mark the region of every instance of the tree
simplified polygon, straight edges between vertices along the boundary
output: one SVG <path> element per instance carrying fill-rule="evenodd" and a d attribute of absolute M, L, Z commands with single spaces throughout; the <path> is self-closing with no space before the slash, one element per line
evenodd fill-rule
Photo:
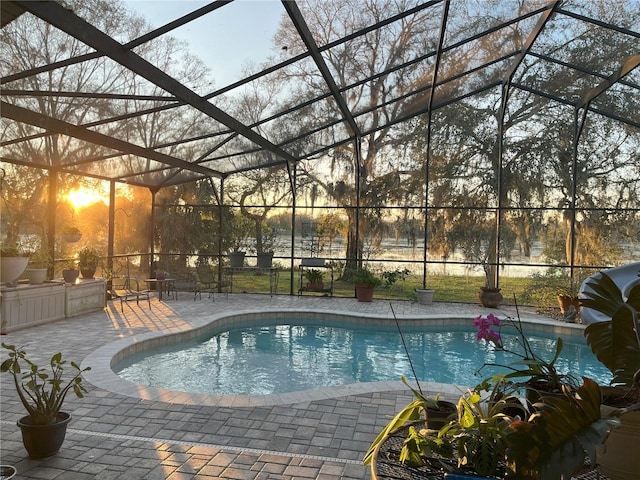
<path fill-rule="evenodd" d="M 91 94 L 116 93 L 155 95 L 164 93 L 106 57 L 61 66 L 44 73 L 31 75 L 6 83 L 5 87 L 27 91 L 51 91 L 50 96 L 17 97 L 16 103 L 54 118 L 78 125 L 90 124 L 103 133 L 125 139 L 130 142 L 156 148 L 162 144 L 165 152 L 171 154 L 186 148 L 170 143 L 184 136 L 187 131 L 201 129 L 197 115 L 187 116 L 183 110 L 178 108 L 122 118 L 110 122 L 105 119 L 162 105 L 158 100 L 129 100 L 115 101 L 91 96 Z M 99 156 L 114 157 L 114 152 L 104 147 L 88 144 L 68 136 L 42 134 L 38 129 L 22 123 L 0 120 L 0 124 L 9 137 L 28 137 L 32 139 L 3 146 L 3 155 L 16 160 L 37 158 L 42 169 L 24 169 L 8 164 L 4 167 L 7 173 L 3 193 L 14 199 L 12 221 L 3 224 L 10 230 L 7 235 L 14 237 L 25 228 L 24 224 L 31 221 L 45 232 L 48 175 L 46 169 L 55 174 L 58 166 L 82 165 L 83 160 Z M 0 69 L 5 76 L 90 53 L 89 47 L 31 15 L 24 14 L 4 27 L 0 33 L 3 53 L 0 57 Z M 66 6 L 107 34 L 126 43 L 151 29 L 143 19 L 128 12 L 122 2 L 101 0 L 69 0 Z M 170 37 L 164 36 L 137 47 L 137 52 L 163 70 L 192 85 L 208 85 L 207 71 L 202 62 L 185 53 L 185 45 Z M 57 191 L 62 192 L 81 179 L 80 175 L 58 175 Z M 125 168 L 127 163 L 146 159 L 119 158 L 117 168 Z M 105 166 L 98 167 L 88 174 L 101 175 L 99 168 L 115 168 L 117 163 L 105 162 Z"/>

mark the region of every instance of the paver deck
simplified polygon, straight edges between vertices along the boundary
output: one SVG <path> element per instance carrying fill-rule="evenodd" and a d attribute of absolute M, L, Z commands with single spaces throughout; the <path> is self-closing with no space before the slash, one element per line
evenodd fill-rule
<path fill-rule="evenodd" d="M 0 375 L 0 463 L 16 466 L 19 478 L 68 480 L 95 479 L 236 479 L 241 480 L 346 479 L 370 479 L 369 468 L 362 465 L 361 460 L 371 442 L 393 414 L 413 398 L 406 389 L 361 388 L 343 390 L 345 396 L 317 399 L 301 396 L 299 401 L 287 404 L 249 406 L 241 400 L 237 406 L 195 405 L 137 398 L 134 394 L 127 395 L 87 382 L 89 392 L 83 400 L 69 394 L 63 409 L 73 416 L 64 445 L 57 455 L 40 461 L 28 458 L 15 423 L 24 413 L 8 375 Z M 392 315 L 389 301 L 375 299 L 372 303 L 359 303 L 354 299 L 240 294 L 218 295 L 213 302 L 205 297 L 199 302 L 184 294 L 177 301 L 152 299 L 151 305 L 130 303 L 121 313 L 119 303 L 110 302 L 105 310 L 9 333 L 1 338 L 4 342 L 22 346 L 39 361 L 46 361 L 54 352 L 61 351 L 67 359 L 88 362 L 96 350 L 119 339 L 150 332 L 192 328 L 196 319 L 200 322 L 223 312 L 254 310 L 263 312 L 290 309 L 334 310 L 375 315 Z M 471 318 L 490 311 L 513 316 L 514 310 L 508 307 L 490 310 L 477 305 L 436 303 L 429 306 L 395 300 L 391 305 L 398 317 L 457 315 Z M 429 391 L 441 388 L 435 384 Z M 529 310 L 525 315 L 536 316 Z"/>

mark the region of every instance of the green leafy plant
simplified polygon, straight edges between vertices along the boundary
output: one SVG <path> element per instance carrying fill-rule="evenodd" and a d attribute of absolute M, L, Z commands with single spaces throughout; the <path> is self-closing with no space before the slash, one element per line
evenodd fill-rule
<path fill-rule="evenodd" d="M 366 453 L 363 461 L 366 466 L 371 462 L 375 449 L 388 434 L 409 422 L 416 421 L 423 419 L 426 423 L 427 417 L 427 411 L 430 409 L 437 409 L 439 404 L 439 394 L 435 397 L 424 396 L 422 393 L 410 387 L 407 382 L 406 378 L 402 375 L 401 380 L 413 393 L 417 400 L 410 403 L 399 412 L 396 415 L 378 435 L 371 445 Z"/>
<path fill-rule="evenodd" d="M 309 283 L 318 283 L 323 282 L 324 276 L 324 272 L 318 269 L 309 269 L 304 271 L 304 276 Z"/>
<path fill-rule="evenodd" d="M 17 257 L 28 256 L 28 252 L 26 252 L 15 243 L 2 243 L 0 246 L 0 257 Z"/>
<path fill-rule="evenodd" d="M 498 365 L 509 372 L 504 376 L 509 380 L 521 380 L 521 384 L 530 392 L 561 392 L 563 385 L 568 384 L 572 386 L 577 386 L 578 382 L 573 376 L 559 373 L 555 366 L 563 348 L 563 342 L 561 338 L 557 338 L 554 353 L 550 360 L 546 360 L 536 353 L 525 335 L 521 320 L 518 313 L 517 319 L 508 318 L 501 320 L 495 314 L 481 315 L 474 319 L 474 325 L 479 329 L 476 337 L 478 341 L 486 341 L 494 345 L 497 350 L 501 350 L 512 355 L 518 359 L 506 365 Z M 515 329 L 516 335 L 512 341 L 517 346 L 513 348 L 506 345 L 503 340 L 503 335 L 506 329 Z M 479 371 L 488 366 L 493 364 L 484 364 Z M 493 330 L 494 326 L 498 331 Z"/>
<path fill-rule="evenodd" d="M 48 268 L 52 260 L 50 255 L 46 248 L 40 248 L 36 250 L 29 254 L 29 263 L 28 265 L 32 268 Z"/>
<path fill-rule="evenodd" d="M 98 266 L 103 257 L 102 252 L 94 247 L 85 247 L 78 251 L 78 264 L 80 268 L 94 268 Z"/>
<path fill-rule="evenodd" d="M 545 396 L 541 398 L 536 412 L 527 420 L 517 420 L 511 423 L 507 437 L 507 447 L 506 452 L 511 469 L 518 473 L 517 478 L 528 478 L 540 480 L 556 480 L 562 478 L 570 478 L 585 465 L 585 454 L 592 459 L 596 458 L 596 448 L 603 443 L 611 429 L 619 425 L 618 416 L 624 413 L 622 409 L 606 417 L 601 417 L 600 403 L 601 393 L 597 384 L 589 378 L 584 378 L 583 385 L 575 389 L 565 385 L 562 395 Z"/>
<path fill-rule="evenodd" d="M 0 366 L 0 371 L 10 373 L 13 377 L 17 393 L 33 424 L 38 425 L 47 425 L 55 422 L 68 392 L 72 390 L 78 398 L 83 398 L 86 390 L 82 383 L 82 372 L 89 371 L 90 367 L 82 369 L 74 362 L 69 363 L 74 372 L 71 378 L 65 381 L 63 377 L 65 367 L 67 363 L 59 352 L 52 356 L 49 363 L 49 369 L 42 368 L 28 358 L 24 350 L 13 345 L 2 343 L 2 347 L 8 351 L 9 357 Z"/>
<path fill-rule="evenodd" d="M 384 283 L 385 288 L 390 288 L 399 280 L 404 281 L 409 273 L 409 270 L 405 268 L 406 269 L 398 269 L 390 271 L 384 271 L 382 274 L 382 280 Z"/>
<path fill-rule="evenodd" d="M 382 285 L 382 280 L 372 271 L 366 267 L 358 268 L 353 276 L 353 283 L 358 284 L 364 284 L 376 287 Z"/>
<path fill-rule="evenodd" d="M 640 323 L 638 319 L 638 310 L 640 310 L 640 283 L 633 286 L 629 291 L 627 301 L 623 299 L 622 292 L 613 280 L 606 273 L 601 272 L 599 278 L 592 279 L 586 284 L 591 290 L 585 290 L 581 302 L 582 306 L 601 312 L 611 320 L 591 324 L 586 327 L 584 333 L 588 344 L 598 359 L 613 375 L 611 384 L 626 388 L 629 396 L 636 402 L 640 399 Z"/>
<path fill-rule="evenodd" d="M 443 439 L 448 438 L 456 447 L 458 467 L 471 467 L 478 474 L 484 476 L 494 475 L 499 469 L 500 463 L 504 464 L 506 453 L 506 438 L 509 433 L 509 426 L 515 418 L 505 412 L 508 408 L 512 408 L 515 402 L 511 402 L 511 395 L 505 395 L 503 388 L 503 380 L 499 380 L 493 386 L 487 381 L 460 397 L 457 406 L 457 417 L 442 428 L 438 433 L 438 438 Z M 488 399 L 482 399 L 481 391 L 489 388 L 491 393 Z"/>

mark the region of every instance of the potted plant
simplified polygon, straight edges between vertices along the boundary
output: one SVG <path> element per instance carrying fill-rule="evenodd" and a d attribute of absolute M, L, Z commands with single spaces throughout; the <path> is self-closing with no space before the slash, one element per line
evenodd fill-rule
<path fill-rule="evenodd" d="M 29 258 L 28 265 L 25 271 L 26 274 L 29 279 L 29 284 L 38 285 L 44 283 L 47 277 L 48 269 L 51 263 L 51 258 L 46 248 L 41 247 L 29 254 Z"/>
<path fill-rule="evenodd" d="M 90 279 L 94 278 L 95 272 L 102 259 L 102 253 L 97 249 L 93 247 L 83 247 L 78 253 L 78 265 L 84 279 Z"/>
<path fill-rule="evenodd" d="M 497 308 L 503 300 L 503 297 L 501 293 L 501 289 L 496 286 L 495 280 L 496 266 L 491 264 L 485 259 L 482 264 L 485 275 L 485 286 L 480 287 L 479 298 L 481 305 L 488 308 Z"/>
<path fill-rule="evenodd" d="M 366 267 L 362 267 L 357 269 L 353 277 L 353 282 L 355 285 L 356 296 L 359 302 L 371 302 L 373 298 L 374 288 L 382 284 L 382 280 L 374 274 L 371 270 Z"/>
<path fill-rule="evenodd" d="M 321 270 L 317 269 L 309 269 L 304 271 L 304 275 L 307 281 L 307 289 L 312 290 L 323 290 L 324 288 L 323 277 L 324 279 L 324 274 Z"/>
<path fill-rule="evenodd" d="M 0 282 L 7 284 L 7 286 L 14 287 L 17 285 L 17 281 L 24 271 L 28 263 L 29 258 L 22 249 L 19 248 L 17 244 L 4 244 L 0 246 Z"/>
<path fill-rule="evenodd" d="M 558 290 L 557 297 L 559 307 L 562 314 L 568 314 L 572 305 L 577 315 L 580 309 L 579 290 L 580 283 L 579 281 L 564 277 L 563 279 L 563 283 Z"/>
<path fill-rule="evenodd" d="M 604 388 L 603 398 L 604 410 L 608 413 L 612 408 L 626 407 L 632 410 L 640 405 L 640 324 L 637 313 L 640 309 L 640 282 L 630 288 L 626 301 L 619 287 L 604 271 L 597 275 L 588 280 L 581 301 L 583 307 L 590 308 L 603 314 L 610 320 L 593 323 L 586 327 L 584 333 L 588 344 L 600 362 L 606 366 L 613 376 L 610 386 Z M 637 478 L 637 473 L 640 469 L 640 457 L 637 453 L 637 446 L 640 441 L 640 413 L 637 409 L 620 417 L 622 424 L 620 428 L 612 433 L 606 443 L 604 452 L 600 452 L 597 459 L 604 474 L 613 478 L 628 479 Z"/>
<path fill-rule="evenodd" d="M 372 462 L 375 451 L 388 435 L 407 424 L 421 424 L 426 427 L 433 430 L 437 430 L 443 427 L 456 412 L 456 405 L 451 402 L 440 400 L 440 393 L 434 397 L 426 396 L 420 391 L 409 386 L 406 377 L 402 376 L 401 380 L 412 392 L 417 399 L 404 407 L 386 426 L 378 435 L 369 448 L 365 455 L 363 462 L 366 465 Z"/>
<path fill-rule="evenodd" d="M 586 456 L 594 458 L 596 448 L 601 445 L 609 431 L 620 423 L 615 415 L 602 417 L 600 411 L 600 390 L 595 382 L 586 377 L 582 386 L 575 388 L 565 387 L 562 395 L 542 397 L 533 413 L 528 412 L 517 395 L 513 384 L 501 375 L 484 381 L 460 397 L 456 406 L 456 413 L 441 429 L 432 429 L 414 420 L 408 413 L 416 409 L 410 404 L 394 418 L 373 443 L 363 460 L 365 464 L 371 463 L 372 479 L 377 480 L 384 478 L 439 478 L 444 470 L 453 475 L 459 474 L 483 478 L 525 478 L 531 480 L 556 480 L 570 477 L 584 467 Z M 389 477 L 379 473 L 378 463 L 386 464 L 384 470 L 391 472 Z M 390 442 L 392 446 L 388 449 L 384 446 Z"/>
<path fill-rule="evenodd" d="M 230 229 L 228 239 L 228 244 L 229 250 L 228 255 L 230 263 L 230 267 L 235 268 L 242 268 L 244 264 L 248 240 L 251 233 L 251 225 L 248 219 L 241 215 L 234 215 L 231 220 L 230 225 Z"/>
<path fill-rule="evenodd" d="M 278 242 L 277 230 L 265 223 L 262 227 L 261 245 L 256 244 L 257 268 L 271 268 L 273 264 L 273 259 L 274 251 Z"/>
<path fill-rule="evenodd" d="M 3 361 L 0 367 L 0 371 L 10 373 L 13 377 L 15 387 L 19 397 L 28 414 L 18 420 L 17 425 L 21 428 L 24 446 L 31 457 L 41 458 L 53 455 L 58 452 L 64 440 L 67 426 L 71 418 L 69 414 L 60 410 L 68 392 L 72 390 L 78 398 L 83 398 L 86 390 L 82 383 L 82 373 L 90 369 L 90 367 L 82 369 L 74 362 L 69 363 L 73 371 L 71 378 L 64 379 L 64 370 L 67 365 L 60 352 L 53 355 L 50 360 L 48 369 L 41 367 L 28 358 L 24 350 L 15 346 L 2 343 L 2 347 L 8 351 L 9 358 Z"/>
<path fill-rule="evenodd" d="M 68 260 L 63 263 L 62 270 L 62 275 L 64 280 L 66 284 L 74 285 L 78 278 L 80 273 L 78 269 L 74 260 Z"/>
<path fill-rule="evenodd" d="M 69 243 L 75 243 L 79 241 L 82 237 L 82 233 L 77 226 L 66 226 L 62 231 L 63 240 Z"/>
<path fill-rule="evenodd" d="M 516 360 L 507 365 L 485 364 L 480 367 L 478 374 L 487 366 L 500 366 L 507 380 L 515 382 L 515 386 L 524 390 L 528 402 L 532 406 L 542 395 L 561 394 L 565 386 L 577 388 L 579 381 L 569 374 L 562 374 L 557 370 L 555 365 L 563 349 L 563 341 L 559 336 L 556 340 L 556 345 L 551 360 L 546 360 L 534 351 L 524 331 L 519 315 L 515 319 L 507 318 L 501 321 L 495 314 L 489 314 L 485 316 L 480 315 L 474 319 L 474 326 L 478 328 L 476 337 L 478 341 L 485 341 L 493 345 L 496 350 L 501 350 L 514 356 Z M 504 335 L 507 328 L 515 331 L 515 337 L 509 342 L 516 345 L 517 350 L 505 344 Z"/>

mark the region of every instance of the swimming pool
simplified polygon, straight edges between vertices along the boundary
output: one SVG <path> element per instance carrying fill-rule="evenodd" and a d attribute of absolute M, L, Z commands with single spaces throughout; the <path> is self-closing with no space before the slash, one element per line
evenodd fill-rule
<path fill-rule="evenodd" d="M 188 340 L 145 349 L 114 364 L 113 368 L 122 378 L 137 384 L 178 391 L 222 395 L 265 395 L 368 382 L 396 381 L 403 375 L 413 379 L 412 370 L 393 319 L 366 327 L 362 321 L 350 322 L 345 318 L 333 316 L 320 322 L 312 318 L 244 322 L 242 326 L 223 325 L 211 328 Z M 476 332 L 467 320 L 403 326 L 403 332 L 412 362 L 420 381 L 470 386 L 497 370 L 485 369 L 480 377 L 475 371 L 484 363 L 508 364 L 516 358 L 475 340 Z M 611 375 L 593 356 L 579 331 L 563 336 L 564 351 L 556 366 L 562 372 L 588 376 L 603 384 L 609 381 Z M 538 325 L 538 332 L 528 337 L 543 358 L 550 359 L 553 354 L 556 336 L 551 332 L 546 333 Z"/>

